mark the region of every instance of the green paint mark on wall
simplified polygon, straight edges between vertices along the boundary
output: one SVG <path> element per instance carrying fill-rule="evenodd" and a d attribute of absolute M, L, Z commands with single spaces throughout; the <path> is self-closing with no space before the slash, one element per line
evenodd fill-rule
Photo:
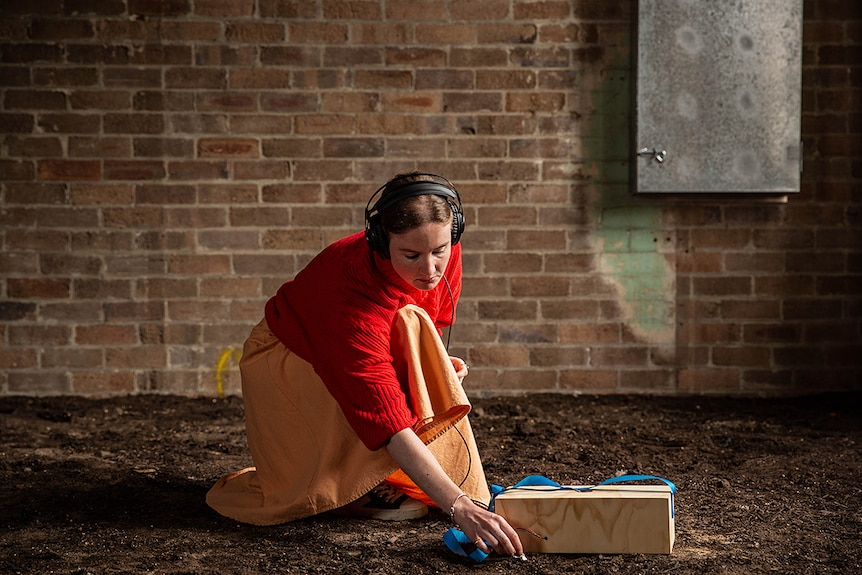
<path fill-rule="evenodd" d="M 669 254 L 663 251 L 668 244 L 662 225 L 662 207 L 633 198 L 629 191 L 629 160 L 633 149 L 629 129 L 633 110 L 630 85 L 632 73 L 629 62 L 627 39 L 616 46 L 609 46 L 608 51 L 617 54 L 605 60 L 608 68 L 584 75 L 585 88 L 592 101 L 592 115 L 585 125 L 584 142 L 585 164 L 592 167 L 595 202 L 595 241 L 600 254 L 600 270 L 604 277 L 615 286 L 624 318 L 633 333 L 645 341 L 658 344 L 670 343 L 674 341 L 675 275 Z"/>

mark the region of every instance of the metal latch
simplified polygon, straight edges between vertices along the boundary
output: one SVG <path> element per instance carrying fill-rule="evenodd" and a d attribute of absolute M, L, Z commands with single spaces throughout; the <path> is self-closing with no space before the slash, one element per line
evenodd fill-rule
<path fill-rule="evenodd" d="M 637 151 L 637 155 L 643 157 L 651 157 L 659 163 L 663 163 L 665 161 L 667 154 L 667 150 L 659 150 L 655 148 L 643 148 Z"/>

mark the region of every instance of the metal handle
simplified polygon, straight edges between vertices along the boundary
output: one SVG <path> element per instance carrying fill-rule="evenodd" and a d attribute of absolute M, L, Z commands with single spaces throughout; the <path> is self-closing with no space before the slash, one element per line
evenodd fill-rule
<path fill-rule="evenodd" d="M 654 158 L 658 163 L 662 163 L 665 161 L 667 154 L 667 150 L 659 150 L 655 148 L 650 149 L 645 147 L 637 151 L 637 156 L 648 156 Z"/>

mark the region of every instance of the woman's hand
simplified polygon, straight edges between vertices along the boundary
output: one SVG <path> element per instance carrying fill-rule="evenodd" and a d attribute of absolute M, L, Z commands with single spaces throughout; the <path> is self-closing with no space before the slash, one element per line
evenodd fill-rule
<path fill-rule="evenodd" d="M 454 356 L 450 356 L 450 359 L 456 372 L 456 374 L 461 382 L 468 375 L 469 371 L 469 367 L 466 362 L 462 359 Z"/>
<path fill-rule="evenodd" d="M 445 473 L 439 463 L 427 447 L 409 427 L 395 434 L 386 447 L 393 458 L 416 484 L 421 489 L 445 512 L 450 512 L 450 507 L 454 507 L 453 518 L 465 534 L 484 552 L 494 551 L 505 556 L 523 555 L 523 547 L 516 532 L 503 517 L 493 513 L 474 503 L 467 496 L 460 496 L 463 492 Z"/>
<path fill-rule="evenodd" d="M 488 511 L 484 508 L 474 503 L 468 497 L 461 497 L 455 502 L 453 519 L 466 536 L 482 551 L 489 554 L 493 551 L 501 555 L 511 557 L 519 557 L 523 555 L 523 547 L 517 533 L 503 517 Z"/>

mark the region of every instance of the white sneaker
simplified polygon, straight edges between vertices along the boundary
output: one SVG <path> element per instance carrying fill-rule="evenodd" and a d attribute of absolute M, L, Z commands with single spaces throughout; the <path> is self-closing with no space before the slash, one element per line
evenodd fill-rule
<path fill-rule="evenodd" d="M 415 500 L 388 484 L 384 482 L 373 488 L 370 492 L 353 502 L 334 511 L 335 514 L 343 516 L 361 517 L 391 521 L 400 521 L 425 517 L 428 513 L 428 507 L 419 501 Z"/>

